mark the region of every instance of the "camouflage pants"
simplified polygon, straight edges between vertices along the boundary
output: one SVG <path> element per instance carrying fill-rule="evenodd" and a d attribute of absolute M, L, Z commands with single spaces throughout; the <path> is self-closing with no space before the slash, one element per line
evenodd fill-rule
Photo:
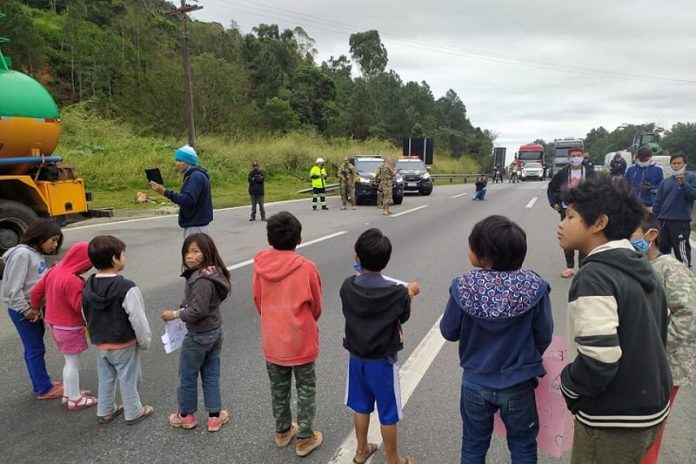
<path fill-rule="evenodd" d="M 273 413 L 276 424 L 276 432 L 285 432 L 291 427 L 292 421 L 291 402 L 290 404 L 292 378 L 293 372 L 295 377 L 295 383 L 297 394 L 297 421 L 299 429 L 297 436 L 301 438 L 308 438 L 313 436 L 313 422 L 316 411 L 316 375 L 314 362 L 299 366 L 285 367 L 266 362 L 266 366 L 270 382 L 271 389 Z"/>
<path fill-rule="evenodd" d="M 348 201 L 350 201 L 353 207 L 356 205 L 355 190 L 355 184 L 351 182 L 341 184 L 341 193 L 342 205 L 345 207 Z"/>
<path fill-rule="evenodd" d="M 386 210 L 390 209 L 389 208 L 393 203 L 393 193 L 392 189 L 386 189 L 381 192 L 382 201 L 381 202 L 381 207 Z"/>

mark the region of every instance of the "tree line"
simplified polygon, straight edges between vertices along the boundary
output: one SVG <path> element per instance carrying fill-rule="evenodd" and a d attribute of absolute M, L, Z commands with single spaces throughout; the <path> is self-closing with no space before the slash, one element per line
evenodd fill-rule
<path fill-rule="evenodd" d="M 437 99 L 426 82 L 404 82 L 394 70 L 388 70 L 388 53 L 376 30 L 353 33 L 348 41 L 349 53 L 317 63 L 317 43 L 301 26 L 282 30 L 276 24 L 260 24 L 245 34 L 233 23 L 226 26 L 214 22 L 190 21 L 189 33 L 196 127 L 199 132 L 228 134 L 232 137 L 306 131 L 313 131 L 328 138 L 347 137 L 361 140 L 377 138 L 400 144 L 403 138 L 426 136 L 435 138 L 437 150 L 457 157 L 467 155 L 483 162 L 492 152 L 494 134 L 472 124 L 467 115 L 466 106 L 453 89 Z M 61 106 L 84 102 L 97 114 L 126 121 L 136 127 L 162 135 L 180 135 L 185 133 L 185 111 L 181 54 L 180 18 L 164 15 L 174 5 L 162 0 L 0 0 L 0 11 L 8 15 L 0 24 L 0 34 L 10 39 L 2 50 L 13 59 L 14 67 L 35 77 L 47 86 Z"/>

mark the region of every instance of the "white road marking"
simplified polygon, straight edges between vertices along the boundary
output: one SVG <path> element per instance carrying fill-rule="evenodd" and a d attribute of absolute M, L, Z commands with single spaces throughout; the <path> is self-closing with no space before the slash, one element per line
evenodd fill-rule
<path fill-rule="evenodd" d="M 548 184 L 545 184 L 541 186 L 542 191 L 543 190 L 546 190 L 548 186 Z"/>
<path fill-rule="evenodd" d="M 440 317 L 435 323 L 411 354 L 405 364 L 401 367 L 399 375 L 402 407 L 405 406 L 426 372 L 444 345 L 445 339 L 441 336 L 439 328 Z M 328 464 L 352 464 L 357 447 L 357 442 L 353 431 L 351 430 Z M 378 416 L 376 410 L 371 416 L 368 437 L 368 442 L 381 445 L 382 441 Z"/>
<path fill-rule="evenodd" d="M 538 198 L 539 197 L 533 197 L 528 203 L 525 207 L 526 208 L 532 208 L 536 202 Z"/>
<path fill-rule="evenodd" d="M 450 197 L 452 199 L 461 197 L 467 195 L 468 195 L 472 192 L 466 192 L 458 194 L 457 194 Z"/>
<path fill-rule="evenodd" d="M 408 210 L 395 214 L 391 215 L 391 217 L 397 217 L 414 212 L 421 209 L 426 208 L 430 205 L 426 204 L 415 208 Z"/>
<path fill-rule="evenodd" d="M 311 245 L 343 235 L 347 233 L 347 231 L 341 231 L 328 235 L 306 242 L 300 244 L 297 248 L 302 248 Z M 229 266 L 226 268 L 230 271 L 234 270 L 253 264 L 253 259 L 249 259 Z"/>

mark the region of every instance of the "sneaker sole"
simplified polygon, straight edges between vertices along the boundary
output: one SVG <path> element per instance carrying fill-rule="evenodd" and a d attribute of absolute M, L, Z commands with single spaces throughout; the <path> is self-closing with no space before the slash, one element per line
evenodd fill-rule
<path fill-rule="evenodd" d="M 217 427 L 212 427 L 208 426 L 208 432 L 217 432 L 221 430 L 222 426 L 226 424 L 229 420 L 229 416 L 223 420 Z"/>
<path fill-rule="evenodd" d="M 296 448 L 296 452 L 297 456 L 302 457 L 304 457 L 308 455 L 315 450 L 321 446 L 323 442 L 323 435 L 319 435 L 319 437 L 317 441 L 312 447 L 305 450 L 300 450 Z"/>

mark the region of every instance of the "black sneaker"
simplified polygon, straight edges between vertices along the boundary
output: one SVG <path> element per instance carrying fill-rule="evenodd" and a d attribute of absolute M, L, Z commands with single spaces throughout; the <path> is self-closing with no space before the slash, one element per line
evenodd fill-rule
<path fill-rule="evenodd" d="M 328 207 L 326 206 L 322 206 L 322 210 L 328 210 Z"/>
<path fill-rule="evenodd" d="M 255 221 L 255 219 L 256 218 L 252 217 L 248 220 L 251 221 Z"/>

